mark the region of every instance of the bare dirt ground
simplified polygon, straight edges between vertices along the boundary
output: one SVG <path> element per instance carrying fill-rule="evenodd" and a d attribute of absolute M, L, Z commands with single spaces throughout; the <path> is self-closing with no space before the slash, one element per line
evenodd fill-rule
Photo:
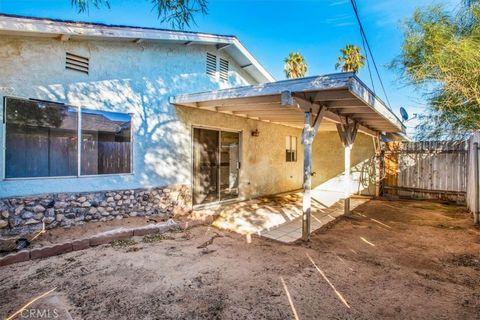
<path fill-rule="evenodd" d="M 480 230 L 474 228 L 470 217 L 461 207 L 430 202 L 373 200 L 355 209 L 353 214 L 343 218 L 329 229 L 315 233 L 310 243 L 289 245 L 253 236 L 249 244 L 245 236 L 204 226 L 155 238 L 136 238 L 42 260 L 36 260 L 0 268 L 0 318 L 7 317 L 33 298 L 54 288 L 55 299 L 51 298 L 44 304 L 65 309 L 62 318 L 70 314 L 73 319 L 294 319 L 382 319 L 386 318 L 407 319 L 480 319 Z"/>

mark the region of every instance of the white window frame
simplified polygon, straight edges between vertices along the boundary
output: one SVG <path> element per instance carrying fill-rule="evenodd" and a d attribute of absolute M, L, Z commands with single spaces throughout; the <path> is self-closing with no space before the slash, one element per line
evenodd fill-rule
<path fill-rule="evenodd" d="M 12 99 L 32 101 L 40 101 L 37 99 L 32 99 L 14 96 L 3 96 L 3 106 L 2 111 L 3 115 L 2 124 L 3 128 L 2 132 L 2 136 L 3 155 L 2 153 L 3 165 L 2 180 L 27 180 L 50 179 L 60 179 L 79 178 L 102 177 L 121 176 L 134 175 L 134 154 L 133 121 L 134 113 L 123 113 L 130 115 L 130 139 L 131 143 L 130 158 L 130 172 L 126 173 L 97 174 L 87 175 L 81 175 L 81 154 L 82 132 L 81 125 L 82 127 L 82 109 L 110 112 L 121 113 L 123 112 L 110 111 L 98 109 L 83 108 L 80 106 L 67 105 L 77 109 L 77 151 L 77 176 L 54 176 L 30 177 L 6 178 L 6 170 L 7 166 L 6 159 L 6 122 L 7 100 Z M 49 103 L 63 105 L 67 104 L 51 101 L 44 101 Z"/>
<path fill-rule="evenodd" d="M 285 157 L 285 161 L 288 163 L 293 162 L 297 162 L 298 156 L 298 141 L 297 136 L 286 136 L 286 138 L 285 142 L 286 142 L 288 138 L 289 142 L 289 146 L 288 149 L 286 143 L 285 146 L 285 150 L 286 152 Z M 292 159 L 287 159 L 287 155 L 289 151 L 290 153 L 290 155 L 294 154 L 294 158 Z M 294 146 L 293 143 L 293 142 L 295 142 Z"/>

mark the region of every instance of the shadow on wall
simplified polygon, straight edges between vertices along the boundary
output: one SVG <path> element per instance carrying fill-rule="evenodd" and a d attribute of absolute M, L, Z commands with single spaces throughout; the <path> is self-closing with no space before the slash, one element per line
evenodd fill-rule
<path fill-rule="evenodd" d="M 329 206 L 340 199 L 344 198 L 345 188 L 344 163 L 344 149 L 337 132 L 320 132 L 315 139 L 313 146 L 313 171 L 317 173 L 312 179 L 313 187 L 312 192 L 317 201 Z M 377 178 L 375 169 L 376 161 L 374 147 L 372 137 L 359 133 L 353 146 L 351 156 L 351 161 L 353 165 L 351 167 L 350 194 L 358 193 L 371 195 L 375 193 L 375 184 Z"/>
<path fill-rule="evenodd" d="M 191 154 L 190 129 L 179 120 L 175 108 L 168 101 L 170 96 L 180 93 L 217 89 L 223 85 L 214 80 L 202 74 L 182 74 L 166 79 L 151 77 L 144 77 L 136 79 L 115 79 L 87 82 L 79 82 L 64 84 L 54 84 L 36 87 L 34 95 L 30 94 L 26 97 L 58 102 L 64 102 L 71 105 L 101 110 L 128 113 L 132 113 L 134 152 L 134 164 L 133 168 L 135 176 L 129 175 L 102 177 L 101 181 L 93 176 L 79 181 L 76 191 L 89 191 L 93 189 L 133 188 L 190 183 L 190 160 Z M 243 84 L 237 75 L 231 75 L 232 85 Z M 32 193 L 39 193 L 33 190 L 36 186 L 34 181 L 24 181 L 32 184 Z"/>
<path fill-rule="evenodd" d="M 349 194 L 358 194 L 373 195 L 375 191 L 374 188 L 377 177 L 375 173 L 375 157 L 372 157 L 361 162 L 351 167 L 350 186 Z M 320 184 L 312 189 L 312 198 L 323 205 L 329 207 L 345 197 L 345 170 L 336 176 Z"/>

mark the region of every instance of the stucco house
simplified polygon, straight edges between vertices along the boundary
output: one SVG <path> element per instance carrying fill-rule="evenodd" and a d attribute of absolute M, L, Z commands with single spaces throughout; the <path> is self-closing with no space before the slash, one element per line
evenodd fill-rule
<path fill-rule="evenodd" d="M 166 214 L 209 204 L 246 199 L 305 188 L 307 196 L 311 188 L 348 194 L 354 193 L 375 194 L 374 159 L 380 136 L 387 133 L 400 133 L 406 130 L 393 112 L 353 74 L 335 74 L 277 82 L 236 37 L 212 34 L 0 15 L 0 95 L 2 99 L 0 194 L 0 234 L 5 235 L 28 231 L 43 223 L 50 227 L 139 215 Z"/>

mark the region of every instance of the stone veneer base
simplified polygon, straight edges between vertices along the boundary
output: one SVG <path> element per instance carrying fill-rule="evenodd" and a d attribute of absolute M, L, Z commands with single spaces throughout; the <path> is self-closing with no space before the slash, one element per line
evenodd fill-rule
<path fill-rule="evenodd" d="M 128 217 L 157 215 L 166 220 L 179 213 L 191 211 L 191 194 L 190 187 L 185 185 L 174 186 L 146 189 L 124 190 L 97 192 L 44 194 L 36 196 L 4 198 L 0 200 L 0 238 L 5 237 L 31 234 L 41 229 L 44 222 L 46 229 L 65 227 L 82 224 L 89 221 L 106 221 Z"/>

